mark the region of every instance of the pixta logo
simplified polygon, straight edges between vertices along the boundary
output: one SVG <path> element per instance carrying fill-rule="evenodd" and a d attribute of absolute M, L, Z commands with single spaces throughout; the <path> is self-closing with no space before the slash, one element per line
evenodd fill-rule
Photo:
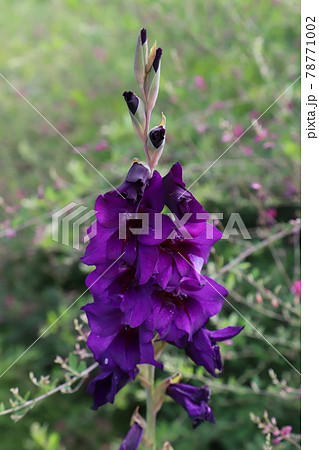
<path fill-rule="evenodd" d="M 67 246 L 71 246 L 76 249 L 80 249 L 80 243 L 85 243 L 96 234 L 96 222 L 93 222 L 89 234 L 83 233 L 83 229 L 86 224 L 89 226 L 92 222 L 92 219 L 95 215 L 95 211 L 82 206 L 78 206 L 76 203 L 72 202 L 67 205 L 53 214 L 51 223 L 52 229 L 52 240 Z"/>

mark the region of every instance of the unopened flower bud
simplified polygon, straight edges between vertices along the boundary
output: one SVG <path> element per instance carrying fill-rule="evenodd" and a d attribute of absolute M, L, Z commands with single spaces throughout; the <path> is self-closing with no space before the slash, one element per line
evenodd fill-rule
<path fill-rule="evenodd" d="M 160 79 L 160 65 L 162 53 L 162 49 L 158 48 L 155 52 L 155 55 L 153 60 L 152 65 L 146 75 L 144 83 L 144 88 L 147 100 L 147 105 L 150 112 L 154 107 L 158 95 Z M 151 60 L 151 54 L 150 57 Z"/>
<path fill-rule="evenodd" d="M 144 81 L 146 71 L 146 67 L 148 62 L 148 52 L 147 33 L 146 29 L 142 28 L 138 36 L 137 41 L 134 62 L 134 70 L 137 81 L 139 85 L 142 85 Z"/>
<path fill-rule="evenodd" d="M 150 140 L 154 147 L 157 149 L 163 144 L 165 137 L 165 128 L 161 126 L 159 126 L 152 129 L 149 134 Z"/>
<path fill-rule="evenodd" d="M 132 121 L 134 127 L 140 139 L 144 140 L 145 120 L 145 107 L 143 101 L 131 91 L 126 91 L 122 94 L 127 104 Z"/>
<path fill-rule="evenodd" d="M 156 166 L 161 155 L 165 144 L 165 132 L 166 132 L 165 128 L 166 118 L 162 112 L 162 119 L 158 126 L 152 128 L 149 133 L 147 143 L 148 153 L 150 158 L 151 168 L 153 168 Z"/>

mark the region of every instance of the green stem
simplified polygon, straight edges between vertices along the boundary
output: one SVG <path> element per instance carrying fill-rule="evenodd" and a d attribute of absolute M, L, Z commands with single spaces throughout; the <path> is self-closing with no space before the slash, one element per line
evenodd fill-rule
<path fill-rule="evenodd" d="M 147 408 L 146 414 L 147 428 L 147 436 L 149 443 L 149 448 L 152 450 L 156 450 L 156 412 L 154 412 L 154 391 L 155 371 L 155 367 L 151 365 L 147 365 L 147 374 L 148 374 L 147 378 L 149 385 L 146 390 L 147 394 L 146 406 Z"/>

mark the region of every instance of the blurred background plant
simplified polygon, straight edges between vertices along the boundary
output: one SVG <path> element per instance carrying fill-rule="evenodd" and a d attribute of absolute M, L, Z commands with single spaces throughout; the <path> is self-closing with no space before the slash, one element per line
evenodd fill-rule
<path fill-rule="evenodd" d="M 50 2 L 28 0 L 24 2 L 3 2 L 0 26 L 3 47 L 0 56 L 1 72 L 57 129 L 86 158 L 115 186 L 121 182 L 133 157 L 142 157 L 143 150 L 132 129 L 121 92 L 135 87 L 131 56 L 134 51 L 136 34 L 143 25 L 164 49 L 158 111 L 164 110 L 167 118 L 167 144 L 158 169 L 164 175 L 177 159 L 183 164 L 189 186 L 299 77 L 299 4 L 296 0 L 224 1 L 189 0 L 182 2 L 141 0 L 109 2 L 98 0 L 54 0 Z M 215 326 L 246 325 L 245 329 L 235 341 L 222 343 L 226 371 L 216 380 L 194 366 L 177 350 L 171 349 L 163 354 L 167 367 L 183 373 L 185 379 L 208 383 L 212 391 L 212 406 L 218 423 L 203 425 L 195 432 L 183 411 L 169 401 L 159 415 L 158 445 L 169 439 L 178 450 L 201 448 L 219 450 L 270 448 L 295 448 L 299 441 L 300 291 L 299 217 L 300 213 L 300 145 L 299 106 L 300 86 L 298 81 L 190 189 L 210 212 L 225 214 L 218 227 L 225 227 L 232 211 L 240 214 L 253 239 L 245 241 L 239 233 L 216 244 L 207 271 L 230 290 L 229 301 L 254 327 L 250 327 L 231 306 L 226 305 Z M 86 357 L 79 330 L 74 330 L 73 321 L 80 316 L 79 308 L 90 300 L 87 293 L 54 324 L 55 320 L 85 291 L 86 268 L 79 262 L 84 246 L 77 250 L 52 241 L 50 220 L 53 212 L 73 201 L 92 210 L 97 194 L 109 190 L 109 186 L 4 80 L 0 79 L 1 164 L 0 201 L 1 308 L 0 361 L 1 374 L 51 325 L 49 331 L 9 370 L 0 379 L 0 399 L 4 410 L 20 404 L 67 383 L 62 392 L 74 390 L 72 395 L 56 394 L 37 404 L 18 422 L 10 420 L 9 415 L 0 416 L 1 444 L 3 449 L 116 449 L 127 430 L 127 424 L 137 402 L 143 400 L 143 392 L 137 384 L 126 386 L 117 398 L 115 406 L 107 405 L 96 412 L 90 410 L 91 398 L 85 391 L 81 375 L 94 362 Z M 292 367 L 255 331 L 254 326 L 297 370 Z M 277 421 L 266 428 L 264 411 Z M 154 114 L 152 127 L 161 120 Z M 77 384 L 69 385 L 74 375 Z"/>

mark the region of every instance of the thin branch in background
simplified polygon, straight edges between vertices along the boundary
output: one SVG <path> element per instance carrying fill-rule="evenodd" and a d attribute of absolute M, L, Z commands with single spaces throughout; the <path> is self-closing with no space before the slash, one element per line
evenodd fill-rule
<path fill-rule="evenodd" d="M 244 273 L 244 272 L 237 268 L 236 270 L 240 275 L 243 278 L 259 292 L 261 293 L 272 301 L 275 300 L 279 305 L 293 313 L 299 317 L 300 317 L 300 309 L 295 307 L 286 301 L 285 301 L 281 299 L 274 293 L 268 289 L 265 288 L 261 283 L 257 283 L 253 278 L 253 277 Z"/>
<path fill-rule="evenodd" d="M 277 266 L 283 277 L 284 278 L 287 285 L 290 288 L 292 284 L 292 282 L 288 275 L 286 270 L 284 266 L 276 248 L 274 245 L 269 245 L 269 249 L 274 259 Z"/>
<path fill-rule="evenodd" d="M 285 228 L 278 232 L 270 236 L 264 240 L 255 245 L 253 245 L 240 254 L 229 263 L 227 264 L 219 270 L 217 276 L 214 278 L 218 278 L 222 275 L 231 270 L 248 257 L 259 250 L 266 247 L 272 243 L 283 238 L 292 234 L 300 232 L 300 222 L 295 220 L 295 223 L 288 228 Z"/>
<path fill-rule="evenodd" d="M 34 398 L 34 399 L 26 401 L 24 404 L 1 411 L 0 410 L 0 415 L 4 415 L 14 413 L 20 410 L 28 407 L 32 408 L 36 404 L 45 399 L 59 392 L 66 393 L 72 393 L 76 390 L 69 390 L 70 387 L 77 381 L 85 379 L 89 373 L 91 373 L 94 369 L 98 367 L 98 363 L 95 363 L 90 366 L 66 382 L 60 385 L 44 394 Z"/>
<path fill-rule="evenodd" d="M 268 309 L 263 306 L 259 304 L 256 304 L 252 302 L 247 302 L 247 300 L 242 296 L 235 291 L 231 290 L 230 293 L 231 298 L 232 298 L 237 302 L 247 306 L 252 309 L 258 313 L 263 315 L 269 317 L 285 322 L 287 322 L 293 325 L 300 325 L 300 322 L 292 319 L 290 317 L 286 317 L 272 310 Z"/>

